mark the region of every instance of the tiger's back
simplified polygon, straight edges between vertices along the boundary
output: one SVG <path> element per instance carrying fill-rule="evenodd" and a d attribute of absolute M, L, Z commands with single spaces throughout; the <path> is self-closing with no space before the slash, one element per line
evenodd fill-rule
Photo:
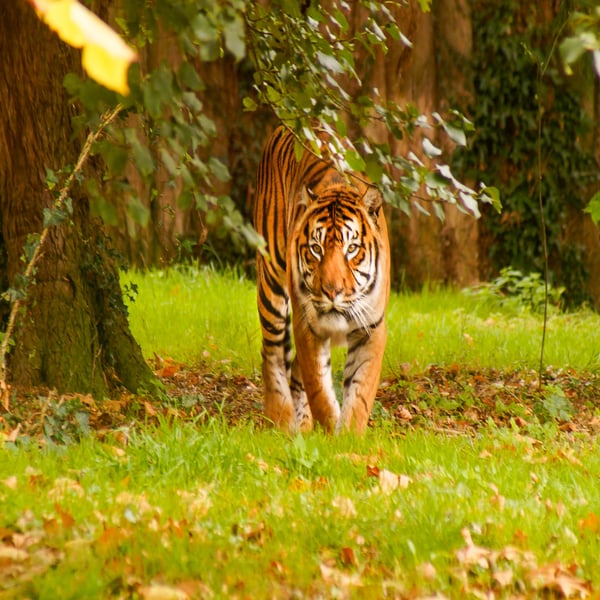
<path fill-rule="evenodd" d="M 358 177 L 350 183 L 326 161 L 305 152 L 300 160 L 295 159 L 294 136 L 279 127 L 267 142 L 258 168 L 254 217 L 255 228 L 266 240 L 266 254 L 257 254 L 257 279 L 258 307 L 263 339 L 262 353 L 265 414 L 280 428 L 291 431 L 311 429 L 314 419 L 328 430 L 350 428 L 361 431 L 366 427 L 378 384 L 385 342 L 385 312 L 389 291 L 389 246 L 381 196 L 377 190 Z M 348 352 L 344 374 L 344 395 L 341 411 L 333 389 L 330 360 L 331 344 L 347 344 Z M 297 356 L 292 360 L 291 316 Z"/>

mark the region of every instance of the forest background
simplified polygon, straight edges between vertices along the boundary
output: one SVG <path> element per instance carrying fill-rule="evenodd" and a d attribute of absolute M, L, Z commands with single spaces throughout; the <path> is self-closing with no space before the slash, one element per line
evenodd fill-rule
<path fill-rule="evenodd" d="M 496 277 L 502 268 L 510 266 L 525 273 L 544 271 L 537 182 L 540 177 L 548 238 L 551 283 L 565 288 L 564 300 L 572 306 L 585 302 L 600 303 L 600 242 L 597 229 L 583 209 L 598 187 L 597 163 L 599 148 L 597 113 L 600 106 L 599 85 L 588 60 L 574 74 L 566 75 L 557 47 L 568 31 L 565 20 L 576 10 L 589 10 L 595 2 L 540 2 L 452 0 L 434 1 L 426 12 L 415 0 L 394 9 L 397 21 L 410 46 L 403 39 L 389 40 L 387 52 L 363 53 L 357 59 L 362 89 L 380 94 L 387 100 L 425 115 L 460 110 L 474 125 L 467 147 L 454 152 L 451 165 L 460 179 L 499 187 L 504 211 L 499 213 L 491 206 L 483 206 L 483 218 L 476 219 L 450 204 L 443 207 L 443 219 L 429 218 L 432 206 L 414 199 L 410 207 L 390 208 L 394 286 L 414 289 L 432 281 L 465 286 Z M 241 236 L 232 236 L 218 214 L 177 203 L 178 189 L 165 185 L 165 173 L 159 168 L 154 175 L 155 194 L 149 194 L 147 184 L 130 178 L 149 216 L 150 227 L 139 227 L 126 211 L 115 215 L 111 233 L 127 260 L 135 266 L 153 266 L 193 257 L 205 262 L 252 264 L 254 251 Z M 228 168 L 232 178 L 219 184 L 216 193 L 229 196 L 244 217 L 250 220 L 256 167 L 266 135 L 279 122 L 269 108 L 248 112 L 243 99 L 255 97 L 253 68 L 248 59 L 240 60 L 230 52 L 216 60 L 197 64 L 203 88 L 198 93 L 205 114 L 215 123 L 216 134 L 203 152 L 220 160 Z M 172 34 L 164 33 L 142 55 L 143 68 L 151 73 L 165 63 L 175 70 L 184 60 Z M 420 131 L 399 141 L 379 125 L 375 135 L 390 146 L 393 153 L 406 156 L 412 151 L 423 158 Z M 367 14 L 361 3 L 348 3 L 347 18 L 352 30 L 363 28 Z M 430 136 L 433 142 L 448 151 L 454 146 L 441 129 Z M 538 174 L 538 149 L 543 157 Z"/>

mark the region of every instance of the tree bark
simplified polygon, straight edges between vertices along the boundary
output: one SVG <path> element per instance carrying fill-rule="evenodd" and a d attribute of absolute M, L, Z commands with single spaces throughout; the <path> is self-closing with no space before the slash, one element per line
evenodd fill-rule
<path fill-rule="evenodd" d="M 89 392 L 102 397 L 117 383 L 134 391 L 154 380 L 128 327 L 126 309 L 122 300 L 117 267 L 111 256 L 110 244 L 100 224 L 90 217 L 88 203 L 81 189 L 75 187 L 71 192 L 73 212 L 64 224 L 52 227 L 33 281 L 27 290 L 23 311 L 18 320 L 9 365 L 10 382 L 18 386 L 48 386 L 62 392 Z M 52 206 L 53 199 L 45 183 L 47 167 L 56 170 L 76 162 L 82 144 L 73 134 L 69 101 L 62 84 L 65 73 L 79 70 L 80 54 L 67 46 L 36 17 L 32 8 L 21 0 L 0 3 L 0 187 L 1 244 L 6 260 L 0 263 L 4 282 L 14 288 L 19 286 L 19 274 L 24 271 L 23 250 L 29 236 L 41 232 L 44 208 Z M 86 177 L 95 175 L 89 168 Z"/>

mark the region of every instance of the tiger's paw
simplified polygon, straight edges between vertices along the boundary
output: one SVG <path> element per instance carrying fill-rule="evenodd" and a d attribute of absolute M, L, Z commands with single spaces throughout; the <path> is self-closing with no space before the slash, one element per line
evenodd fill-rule
<path fill-rule="evenodd" d="M 287 403 L 278 402 L 276 403 L 271 403 L 265 402 L 264 409 L 264 413 L 266 417 L 274 426 L 282 431 L 292 433 L 296 432 L 297 429 L 293 406 L 292 406 L 291 402 Z"/>

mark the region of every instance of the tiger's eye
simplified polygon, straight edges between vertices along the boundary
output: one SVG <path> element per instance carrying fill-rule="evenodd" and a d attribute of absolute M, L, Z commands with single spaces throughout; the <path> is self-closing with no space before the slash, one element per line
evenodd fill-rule
<path fill-rule="evenodd" d="M 309 247 L 312 254 L 319 260 L 322 256 L 322 250 L 319 244 L 313 243 Z"/>
<path fill-rule="evenodd" d="M 357 254 L 359 249 L 359 245 L 357 244 L 352 243 L 347 247 L 346 254 L 348 258 L 351 258 Z"/>

